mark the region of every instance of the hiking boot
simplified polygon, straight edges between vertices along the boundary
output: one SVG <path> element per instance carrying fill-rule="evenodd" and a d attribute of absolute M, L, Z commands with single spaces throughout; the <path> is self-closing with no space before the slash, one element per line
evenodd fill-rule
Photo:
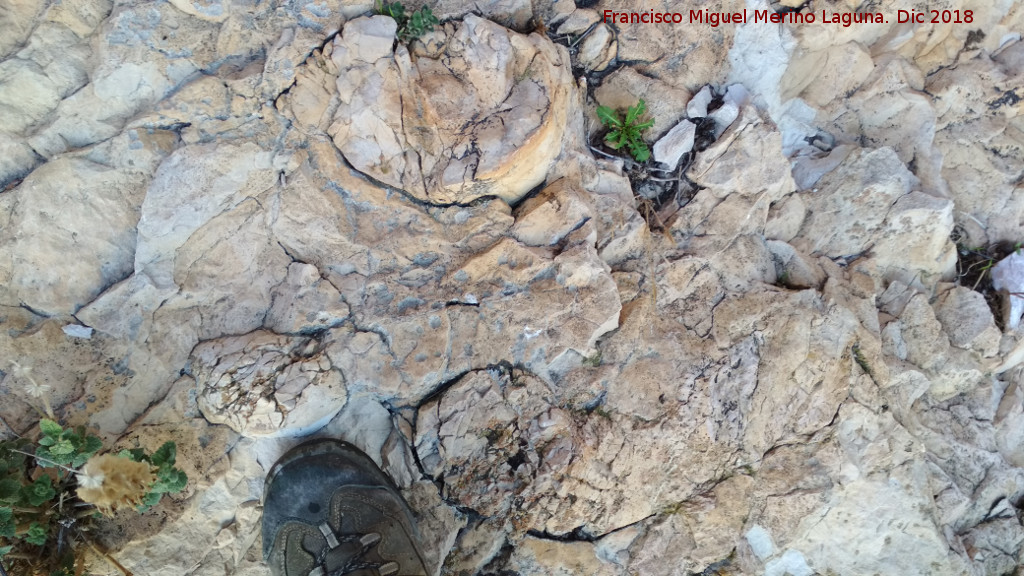
<path fill-rule="evenodd" d="M 304 443 L 290 450 L 273 465 L 266 478 L 262 524 L 263 555 L 274 576 L 427 576 L 414 520 L 410 508 L 391 481 L 369 457 L 350 444 L 333 439 L 321 439 Z"/>

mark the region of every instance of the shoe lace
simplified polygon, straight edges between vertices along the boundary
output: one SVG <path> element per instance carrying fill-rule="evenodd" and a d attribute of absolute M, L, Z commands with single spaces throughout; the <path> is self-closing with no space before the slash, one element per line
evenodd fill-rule
<path fill-rule="evenodd" d="M 366 554 L 376 547 L 381 540 L 381 536 L 377 533 L 357 534 L 337 534 L 326 521 L 318 527 L 328 545 L 318 555 L 316 559 L 316 567 L 310 572 L 309 576 L 345 576 L 361 570 L 373 569 L 381 576 L 392 576 L 398 574 L 399 566 L 396 562 L 377 563 L 365 560 Z M 344 565 L 332 569 L 327 567 L 327 556 L 330 551 L 345 543 L 352 543 L 357 542 L 360 546 L 360 550 L 350 557 Z"/>

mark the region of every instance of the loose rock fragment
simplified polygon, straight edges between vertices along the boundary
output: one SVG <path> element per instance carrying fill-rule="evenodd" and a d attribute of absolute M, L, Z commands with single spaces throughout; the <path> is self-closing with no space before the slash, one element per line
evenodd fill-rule
<path fill-rule="evenodd" d="M 1003 319 L 1007 328 L 1016 330 L 1020 326 L 1021 318 L 1024 313 L 1024 253 L 1017 251 L 999 262 L 991 269 L 993 287 L 1003 293 Z"/>
<path fill-rule="evenodd" d="M 653 156 L 655 161 L 673 168 L 677 165 L 681 157 L 693 148 L 696 125 L 688 120 L 683 120 L 657 141 L 653 147 Z"/>

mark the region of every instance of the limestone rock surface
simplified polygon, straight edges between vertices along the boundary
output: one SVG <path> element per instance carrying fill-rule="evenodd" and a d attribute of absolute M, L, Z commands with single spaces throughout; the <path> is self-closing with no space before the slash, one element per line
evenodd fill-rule
<path fill-rule="evenodd" d="M 706 1 L 699 14 L 780 10 L 788 21 L 665 25 L 604 21 L 605 12 L 691 11 L 689 6 L 653 1 L 444 0 L 430 5 L 444 23 L 415 40 L 397 42 L 399 23 L 361 2 L 10 0 L 0 5 L 0 414 L 0 438 L 34 437 L 44 396 L 64 425 L 87 427 L 115 450 L 175 442 L 189 486 L 148 512 L 95 523 L 95 540 L 132 573 L 159 576 L 266 576 L 260 530 L 264 476 L 281 454 L 309 437 L 338 437 L 362 449 L 395 481 L 417 518 L 431 575 L 838 575 L 1018 576 L 1024 561 L 1024 349 L 1013 259 L 995 263 L 1024 239 L 1023 4 L 1008 1 L 940 0 L 928 8 L 972 13 L 972 23 L 896 23 L 896 10 L 920 10 L 916 3 Z M 662 165 L 640 165 L 604 150 L 596 105 L 625 109 L 643 98 L 655 123 L 643 136 Z M 795 14 L 881 11 L 887 23 L 794 23 Z"/>

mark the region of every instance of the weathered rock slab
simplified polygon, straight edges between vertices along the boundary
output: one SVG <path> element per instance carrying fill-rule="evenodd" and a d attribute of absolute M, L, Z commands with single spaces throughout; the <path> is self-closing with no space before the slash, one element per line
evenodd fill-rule
<path fill-rule="evenodd" d="M 523 36 L 470 14 L 448 35 L 442 53 L 411 59 L 403 46 L 392 52 L 396 24 L 389 18 L 358 19 L 347 23 L 335 42 L 331 61 L 343 73 L 337 79 L 338 106 L 328 133 L 352 166 L 380 181 L 402 189 L 421 200 L 435 204 L 465 203 L 483 196 L 497 196 L 514 203 L 541 181 L 560 149 L 566 118 L 571 83 L 564 55 L 545 38 Z"/>

